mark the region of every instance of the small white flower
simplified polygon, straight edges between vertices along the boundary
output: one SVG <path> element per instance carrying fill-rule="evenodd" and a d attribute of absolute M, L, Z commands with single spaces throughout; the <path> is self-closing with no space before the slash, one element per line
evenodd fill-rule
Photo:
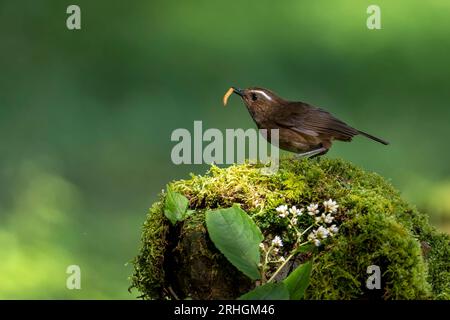
<path fill-rule="evenodd" d="M 279 236 L 275 236 L 273 240 L 272 241 L 272 245 L 280 247 L 284 246 L 283 245 L 283 243 L 280 237 Z"/>
<path fill-rule="evenodd" d="M 323 221 L 328 224 L 333 223 L 331 222 L 335 219 L 334 218 L 331 214 L 329 214 L 325 216 L 323 214 L 322 217 Z"/>
<path fill-rule="evenodd" d="M 279 252 L 279 248 L 273 248 L 273 252 L 276 254 L 280 253 Z"/>
<path fill-rule="evenodd" d="M 283 218 L 287 217 L 289 213 L 288 210 L 288 206 L 286 205 L 280 205 L 280 206 L 276 208 L 276 210 L 279 214 L 279 216 Z"/>
<path fill-rule="evenodd" d="M 297 209 L 296 210 L 296 206 L 292 206 L 289 210 L 289 214 L 290 212 L 293 216 L 295 214 Z"/>
<path fill-rule="evenodd" d="M 337 233 L 339 229 L 338 228 L 337 226 L 333 224 L 334 225 L 331 225 L 328 229 L 332 235 Z"/>
<path fill-rule="evenodd" d="M 285 258 L 284 257 L 280 257 L 279 260 L 281 262 L 285 262 Z"/>
<path fill-rule="evenodd" d="M 293 223 L 291 224 L 295 224 L 293 225 L 297 224 L 298 221 L 297 218 L 293 217 L 295 218 L 292 218 L 291 222 Z"/>
<path fill-rule="evenodd" d="M 282 218 L 286 218 L 288 216 L 288 212 L 284 212 L 286 213 L 281 213 L 278 215 Z"/>
<path fill-rule="evenodd" d="M 307 238 L 308 238 L 309 241 L 311 241 L 315 239 L 316 239 L 316 232 L 315 230 L 313 231 L 309 234 Z"/>
<path fill-rule="evenodd" d="M 328 229 L 327 229 L 322 226 L 320 226 L 317 230 L 317 238 L 325 239 L 329 236 L 329 232 Z"/>
<path fill-rule="evenodd" d="M 264 250 L 265 248 L 264 243 L 260 243 L 259 246 L 260 248 Z"/>
<path fill-rule="evenodd" d="M 318 247 L 319 246 L 321 245 L 321 241 L 317 239 L 314 239 L 313 241 L 314 245 Z"/>
<path fill-rule="evenodd" d="M 317 224 L 322 222 L 324 220 L 325 216 L 323 213 L 321 216 L 315 217 L 315 221 Z"/>
<path fill-rule="evenodd" d="M 301 216 L 303 213 L 303 209 L 297 209 L 297 207 L 296 206 L 292 206 L 289 210 L 290 213 L 294 216 Z"/>
<path fill-rule="evenodd" d="M 313 204 L 315 203 L 308 205 L 307 208 L 308 214 L 312 216 L 318 214 L 319 212 L 318 208 L 318 204 Z"/>
<path fill-rule="evenodd" d="M 329 201 L 324 201 L 323 204 L 325 208 L 325 211 L 329 213 L 333 213 L 337 211 L 337 209 L 339 206 L 336 201 L 334 201 L 331 199 L 327 200 Z"/>

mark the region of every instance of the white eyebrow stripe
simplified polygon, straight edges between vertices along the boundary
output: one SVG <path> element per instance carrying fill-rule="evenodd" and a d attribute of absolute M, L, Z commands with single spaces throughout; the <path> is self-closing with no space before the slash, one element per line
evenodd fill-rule
<path fill-rule="evenodd" d="M 254 92 L 256 92 L 262 95 L 268 100 L 272 100 L 272 99 L 268 94 L 263 91 L 259 90 L 255 90 Z"/>

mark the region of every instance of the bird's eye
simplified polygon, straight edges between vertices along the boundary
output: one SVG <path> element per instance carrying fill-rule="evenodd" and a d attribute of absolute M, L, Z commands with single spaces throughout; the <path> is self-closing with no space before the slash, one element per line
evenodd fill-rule
<path fill-rule="evenodd" d="M 257 99 L 257 95 L 254 93 L 252 93 L 251 97 L 252 101 L 256 101 Z"/>

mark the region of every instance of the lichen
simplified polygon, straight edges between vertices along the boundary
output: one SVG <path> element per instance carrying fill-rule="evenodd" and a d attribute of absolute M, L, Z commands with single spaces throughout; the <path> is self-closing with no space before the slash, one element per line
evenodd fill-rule
<path fill-rule="evenodd" d="M 282 204 L 302 206 L 315 202 L 320 203 L 330 198 L 339 202 L 339 209 L 336 216 L 340 226 L 339 235 L 314 255 L 314 263 L 310 285 L 305 294 L 306 299 L 349 299 L 370 298 L 393 299 L 450 299 L 450 240 L 448 235 L 438 233 L 428 222 L 427 216 L 403 200 L 393 186 L 378 174 L 367 172 L 345 161 L 326 159 L 300 160 L 285 158 L 280 163 L 280 168 L 277 173 L 270 175 L 262 174 L 259 166 L 250 164 L 234 165 L 227 168 L 212 167 L 205 175 L 191 175 L 190 179 L 171 182 L 172 189 L 185 195 L 189 200 L 189 205 L 195 212 L 176 228 L 170 227 L 163 213 L 164 194 L 151 208 L 143 228 L 141 252 L 134 261 L 135 272 L 132 278 L 132 286 L 138 289 L 144 298 L 158 298 L 167 297 L 166 290 L 172 280 L 168 278 L 164 269 L 167 250 L 182 249 L 182 238 L 194 230 L 202 230 L 204 238 L 209 242 L 204 225 L 204 210 L 230 206 L 237 203 L 253 217 L 265 236 L 280 232 L 285 229 L 284 221 L 277 216 L 275 208 Z M 382 273 L 382 290 L 367 290 L 365 283 L 368 276 L 366 270 L 369 265 L 378 265 Z M 217 266 L 217 261 L 240 277 L 240 272 L 230 267 L 220 256 L 213 246 L 209 245 L 199 254 L 207 256 L 212 265 Z M 175 243 L 169 245 L 168 234 L 175 232 Z M 171 268 L 184 266 L 171 264 Z M 221 269 L 215 269 L 214 273 L 220 273 Z M 289 246 L 289 237 L 284 243 Z"/>

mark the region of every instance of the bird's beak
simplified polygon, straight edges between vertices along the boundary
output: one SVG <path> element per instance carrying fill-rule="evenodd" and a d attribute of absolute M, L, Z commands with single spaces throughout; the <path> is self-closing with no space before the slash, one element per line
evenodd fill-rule
<path fill-rule="evenodd" d="M 244 96 L 244 93 L 242 89 L 234 87 L 232 87 L 234 93 L 235 93 L 242 97 Z"/>
<path fill-rule="evenodd" d="M 237 88 L 233 87 L 231 87 L 225 94 L 223 98 L 223 103 L 225 107 L 227 104 L 228 98 L 232 95 L 230 94 L 235 93 L 242 97 L 244 97 L 244 93 L 242 89 Z"/>

